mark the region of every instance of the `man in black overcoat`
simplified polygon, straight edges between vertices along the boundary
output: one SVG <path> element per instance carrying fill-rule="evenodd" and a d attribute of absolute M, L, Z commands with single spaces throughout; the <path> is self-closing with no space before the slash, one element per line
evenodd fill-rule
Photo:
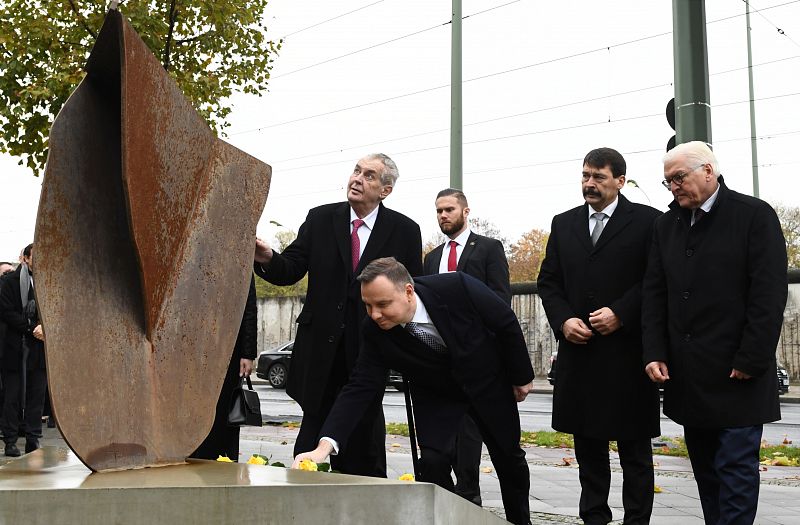
<path fill-rule="evenodd" d="M 2 359 L 0 367 L 5 387 L 2 422 L 6 456 L 14 457 L 22 455 L 16 444 L 19 435 L 20 413 L 24 418 L 26 433 L 25 454 L 40 448 L 39 441 L 42 436 L 42 415 L 47 381 L 46 376 L 44 345 L 44 334 L 39 319 L 34 296 L 33 271 L 33 245 L 28 245 L 23 251 L 23 260 L 14 272 L 4 275 L 0 287 L 0 318 L 7 324 Z"/>
<path fill-rule="evenodd" d="M 435 483 L 453 492 L 454 487 L 450 472 L 454 440 L 463 415 L 469 414 L 480 428 L 499 479 L 507 520 L 519 524 L 529 524 L 529 471 L 524 452 L 520 447 L 520 426 L 517 405 L 532 389 L 533 372 L 524 338 L 517 319 L 511 308 L 484 284 L 466 274 L 459 272 L 412 278 L 404 267 L 392 257 L 371 262 L 358 277 L 369 317 L 363 324 L 364 345 L 349 383 L 342 391 L 321 431 L 322 440 L 295 458 L 295 467 L 305 458 L 320 462 L 336 451 L 343 454 L 354 445 L 358 419 L 376 395 L 382 394 L 388 368 L 398 370 L 410 379 L 420 451 L 420 480 Z"/>
<path fill-rule="evenodd" d="M 297 320 L 297 330 L 286 392 L 303 408 L 303 419 L 295 447 L 295 454 L 316 447 L 320 429 L 340 389 L 345 385 L 359 353 L 359 327 L 366 314 L 356 277 L 366 264 L 379 257 L 393 256 L 405 264 L 414 276 L 422 273 L 421 237 L 419 226 L 408 217 L 383 206 L 382 202 L 392 191 L 399 175 L 395 163 L 385 154 L 371 154 L 358 161 L 347 183 L 347 202 L 328 204 L 311 209 L 295 240 L 281 253 L 274 252 L 263 240 L 256 240 L 255 273 L 274 285 L 292 285 L 308 274 L 308 288 L 304 306 Z M 376 395 L 360 423 L 356 436 L 357 445 L 334 459 L 333 467 L 343 473 L 382 477 L 386 477 L 385 428 L 381 403 L 382 395 Z"/>
<path fill-rule="evenodd" d="M 465 194 L 460 190 L 449 188 L 438 192 L 435 204 L 440 231 L 449 239 L 425 255 L 423 266 L 425 275 L 431 275 L 459 271 L 466 273 L 483 282 L 509 305 L 511 301 L 511 294 L 508 264 L 503 245 L 499 240 L 477 234 L 471 231 L 468 221 L 470 210 Z M 465 416 L 456 438 L 454 462 L 452 468 L 456 478 L 455 492 L 478 505 L 482 504 L 479 481 L 482 441 L 479 429 L 469 416 Z"/>
<path fill-rule="evenodd" d="M 664 413 L 676 422 L 682 424 L 706 523 L 713 524 L 754 523 L 759 491 L 759 450 L 763 424 L 780 419 L 775 354 L 788 293 L 786 244 L 776 212 L 764 201 L 732 191 L 726 186 L 713 153 L 704 142 L 694 141 L 678 145 L 664 157 L 664 184 L 675 196 L 669 211 L 656 221 L 650 258 L 643 286 L 643 328 L 646 370 L 653 381 L 664 384 Z"/>
<path fill-rule="evenodd" d="M 588 153 L 583 161 L 582 180 L 583 205 L 555 216 L 538 280 L 538 290 L 550 324 L 559 343 L 554 386 L 552 425 L 556 430 L 573 434 L 581 488 L 579 515 L 588 524 L 607 524 L 613 517 L 607 502 L 610 488 L 609 441 L 617 441 L 623 476 L 624 524 L 648 524 L 652 512 L 654 479 L 650 438 L 660 434 L 658 392 L 642 369 L 641 314 L 641 282 L 645 271 L 654 219 L 661 213 L 652 207 L 630 202 L 619 192 L 625 183 L 626 163 L 621 154 L 611 148 L 599 148 Z"/>

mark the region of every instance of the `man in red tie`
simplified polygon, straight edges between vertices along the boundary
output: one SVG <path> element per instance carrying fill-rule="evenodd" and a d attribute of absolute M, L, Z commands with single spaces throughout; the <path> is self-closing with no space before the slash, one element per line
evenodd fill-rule
<path fill-rule="evenodd" d="M 474 233 L 469 229 L 468 218 L 470 210 L 465 194 L 460 190 L 449 188 L 439 192 L 435 202 L 438 223 L 443 234 L 448 237 L 448 241 L 438 246 L 424 257 L 424 275 L 462 271 L 481 281 L 491 289 L 506 303 L 510 305 L 511 297 L 509 269 L 503 245 L 500 241 Z M 482 504 L 479 483 L 479 470 L 483 440 L 476 424 L 469 416 L 465 416 L 456 438 L 452 459 L 452 469 L 456 476 L 456 493 L 478 505 Z"/>
<path fill-rule="evenodd" d="M 310 210 L 294 241 L 280 254 L 259 238 L 256 243 L 254 268 L 257 275 L 275 285 L 292 285 L 308 274 L 308 289 L 304 306 L 297 319 L 298 326 L 286 392 L 303 408 L 303 419 L 295 447 L 295 454 L 315 448 L 320 430 L 340 389 L 345 385 L 359 353 L 359 327 L 366 314 L 356 277 L 366 264 L 377 258 L 393 256 L 405 264 L 413 276 L 422 273 L 420 227 L 409 218 L 383 206 L 382 202 L 393 190 L 399 175 L 396 164 L 385 154 L 371 154 L 358 161 L 347 183 L 347 201 L 319 206 Z M 357 442 L 332 460 L 332 467 L 342 473 L 386 477 L 385 428 L 380 397 L 376 397 L 359 423 L 354 435 Z"/>

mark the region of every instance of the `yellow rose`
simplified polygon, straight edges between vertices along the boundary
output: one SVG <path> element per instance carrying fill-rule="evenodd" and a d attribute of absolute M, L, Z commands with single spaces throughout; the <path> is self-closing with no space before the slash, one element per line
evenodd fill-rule
<path fill-rule="evenodd" d="M 267 464 L 264 458 L 254 455 L 248 460 L 247 464 L 263 465 Z"/>
<path fill-rule="evenodd" d="M 219 455 L 216 461 L 221 462 L 233 462 L 231 459 L 226 456 L 221 455 Z"/>
<path fill-rule="evenodd" d="M 414 475 L 409 473 L 404 473 L 406 474 L 401 475 L 398 479 L 402 481 L 415 481 Z"/>
<path fill-rule="evenodd" d="M 299 464 L 299 468 L 300 470 L 311 471 L 317 471 L 318 469 L 317 464 L 313 461 L 309 459 L 303 459 Z"/>

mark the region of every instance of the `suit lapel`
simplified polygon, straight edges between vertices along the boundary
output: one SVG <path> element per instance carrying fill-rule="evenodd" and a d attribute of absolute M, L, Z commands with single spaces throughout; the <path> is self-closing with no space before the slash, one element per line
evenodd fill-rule
<path fill-rule="evenodd" d="M 572 219 L 572 229 L 573 233 L 577 238 L 580 246 L 582 246 L 587 252 L 591 252 L 594 248 L 592 244 L 588 228 L 589 224 L 588 208 L 588 204 L 583 204 L 585 205 L 577 209 Z"/>
<path fill-rule="evenodd" d="M 427 266 L 425 273 L 429 275 L 432 274 L 438 274 L 445 244 L 443 244 L 438 246 L 431 251 L 427 257 Z"/>
<path fill-rule="evenodd" d="M 415 291 L 422 301 L 434 325 L 448 348 L 451 356 L 454 348 L 457 344 L 457 340 L 453 329 L 448 307 L 435 292 L 424 286 L 416 284 Z"/>
<path fill-rule="evenodd" d="M 460 258 L 457 267 L 457 271 L 463 271 L 469 258 L 472 256 L 476 248 L 476 244 L 479 240 L 477 236 L 474 232 L 471 232 L 464 247 Z"/>
<path fill-rule="evenodd" d="M 382 248 L 389 238 L 395 225 L 391 221 L 387 220 L 384 205 L 380 203 L 377 217 L 372 231 L 370 234 L 369 240 L 363 252 L 355 273 L 358 274 L 368 262 L 376 258 Z"/>
<path fill-rule="evenodd" d="M 333 220 L 333 226 L 334 236 L 344 265 L 348 270 L 352 270 L 352 258 L 350 240 L 350 208 L 349 203 L 345 202 L 335 209 Z"/>
<path fill-rule="evenodd" d="M 632 219 L 633 209 L 628 200 L 620 193 L 618 197 L 618 202 L 617 207 L 605 226 L 597 243 L 594 247 L 594 252 L 601 249 L 630 223 Z"/>

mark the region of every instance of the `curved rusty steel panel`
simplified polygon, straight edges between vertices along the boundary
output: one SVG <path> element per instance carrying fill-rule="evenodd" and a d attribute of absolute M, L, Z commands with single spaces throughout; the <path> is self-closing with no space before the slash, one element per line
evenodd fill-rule
<path fill-rule="evenodd" d="M 53 408 L 63 435 L 78 457 L 93 471 L 116 470 L 181 463 L 203 441 L 213 422 L 215 407 L 241 321 L 251 274 L 255 229 L 268 195 L 271 167 L 217 139 L 124 18 L 116 11 L 109 12 L 87 64 L 87 75 L 63 107 L 51 128 L 50 147 L 36 225 L 36 293 L 45 334 L 49 385 Z"/>

